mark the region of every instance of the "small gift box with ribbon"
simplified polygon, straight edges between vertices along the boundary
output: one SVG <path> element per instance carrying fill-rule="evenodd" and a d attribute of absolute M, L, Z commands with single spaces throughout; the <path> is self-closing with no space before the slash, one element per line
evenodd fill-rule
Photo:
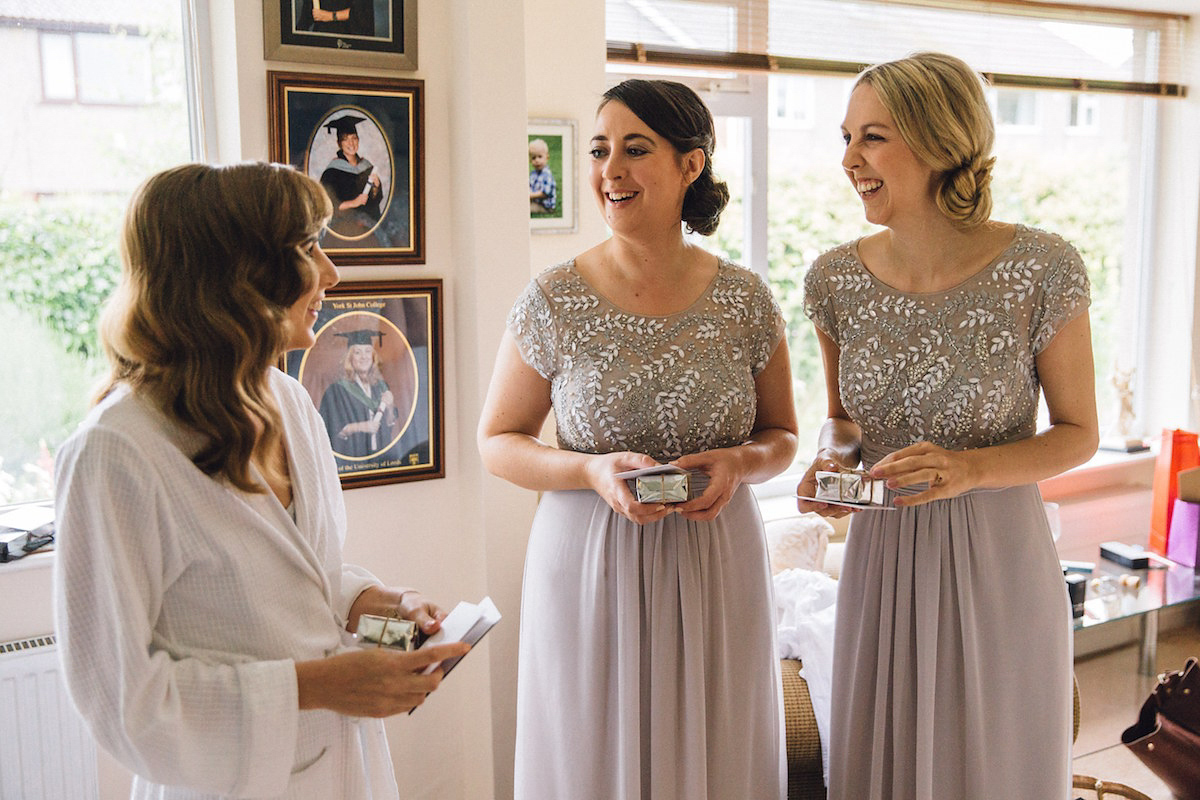
<path fill-rule="evenodd" d="M 356 637 L 360 645 L 382 647 L 406 651 L 416 650 L 418 644 L 418 625 L 413 621 L 390 616 L 381 616 L 362 613 L 359 618 L 356 631 Z"/>
<path fill-rule="evenodd" d="M 618 472 L 615 477 L 626 481 L 630 491 L 634 493 L 639 503 L 654 504 L 683 503 L 704 493 L 709 483 L 709 476 L 701 470 L 688 470 L 668 464 L 660 464 L 652 467 Z"/>
<path fill-rule="evenodd" d="M 881 505 L 884 501 L 884 481 L 872 478 L 866 471 L 849 471 L 843 472 L 817 471 L 815 476 L 817 483 L 815 499 L 819 501 L 829 501 L 867 505 Z"/>
<path fill-rule="evenodd" d="M 678 503 L 685 502 L 689 497 L 689 473 L 665 473 L 653 475 L 645 475 L 635 478 L 635 491 L 639 503 Z"/>

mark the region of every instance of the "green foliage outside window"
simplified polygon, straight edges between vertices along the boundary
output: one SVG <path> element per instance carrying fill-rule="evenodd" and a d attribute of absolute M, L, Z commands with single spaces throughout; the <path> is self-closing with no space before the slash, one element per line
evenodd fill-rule
<path fill-rule="evenodd" d="M 36 204 L 0 205 L 0 284 L 4 297 L 17 307 L 26 309 L 60 340 L 65 351 L 87 358 L 97 354 L 99 345 L 95 330 L 99 308 L 117 283 L 120 271 L 116 245 L 116 234 L 120 212 L 117 200 L 106 206 L 91 198 L 77 201 L 45 201 Z"/>
<path fill-rule="evenodd" d="M 92 386 L 104 370 L 95 328 L 101 307 L 120 275 L 115 235 L 121 202 L 55 199 L 34 204 L 0 203 L 0 312 L 8 326 L 0 341 L 0 373 L 5 374 L 5 402 L 0 405 L 0 504 L 43 499 L 51 496 L 53 453 L 85 415 Z"/>

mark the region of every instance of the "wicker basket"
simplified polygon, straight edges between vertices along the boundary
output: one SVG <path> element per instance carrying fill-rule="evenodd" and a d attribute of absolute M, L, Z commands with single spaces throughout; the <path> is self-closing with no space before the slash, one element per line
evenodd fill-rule
<path fill-rule="evenodd" d="M 1073 778 L 1073 788 L 1088 790 L 1095 793 L 1096 800 L 1105 800 L 1105 798 L 1126 798 L 1130 800 L 1153 800 L 1151 797 L 1128 786 L 1120 783 L 1103 781 L 1090 776 L 1075 774 Z"/>

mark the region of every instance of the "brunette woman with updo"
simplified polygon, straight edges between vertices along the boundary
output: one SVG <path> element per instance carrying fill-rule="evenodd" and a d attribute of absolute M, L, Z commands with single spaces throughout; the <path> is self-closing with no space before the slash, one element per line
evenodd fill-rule
<path fill-rule="evenodd" d="M 798 495 L 814 497 L 815 472 L 864 468 L 886 487 L 886 509 L 854 511 L 838 586 L 828 784 L 830 800 L 926 800 L 1008 798 L 1066 799 L 1071 785 L 1072 685 L 1071 617 L 1062 574 L 1037 483 L 1087 460 L 1097 448 L 1098 432 L 1088 312 L 1090 283 L 1077 249 L 1055 233 L 990 219 L 993 125 L 981 78 L 957 57 L 923 52 L 866 69 L 854 84 L 843 125 L 843 170 L 879 231 L 819 255 L 805 277 L 805 303 L 824 356 L 829 417 Z M 800 510 L 840 517 L 848 511 L 833 504 L 799 501 Z M 1039 392 L 1045 398 L 1049 425 L 1037 430 Z"/>
<path fill-rule="evenodd" d="M 479 446 L 489 471 L 542 495 L 528 545 L 521 619 L 515 777 L 516 799 L 777 800 L 781 797 L 781 706 L 770 578 L 763 527 L 749 483 L 764 481 L 786 468 L 795 450 L 796 432 L 783 319 L 763 279 L 684 238 L 684 227 L 707 236 L 715 231 L 729 191 L 712 173 L 714 130 L 710 113 L 696 94 L 678 82 L 630 80 L 609 89 L 600 105 L 590 143 L 591 188 L 612 237 L 565 263 L 547 269 L 529 284 L 510 313 L 479 428 Z M 694 496 L 681 502 L 640 502 L 618 473 L 667 462 L 690 472 Z M 557 424 L 558 448 L 538 439 L 551 409 Z"/>
<path fill-rule="evenodd" d="M 305 389 L 275 367 L 284 351 L 310 347 L 324 292 L 338 282 L 338 272 L 317 242 L 332 210 L 322 186 L 287 166 L 253 163 L 222 167 L 191 164 L 153 175 L 134 195 L 125 218 L 122 245 L 123 278 L 102 319 L 102 337 L 112 370 L 102 397 L 57 456 L 56 624 L 69 694 L 100 745 L 134 774 L 132 797 L 179 800 L 222 797 L 396 799 L 398 786 L 380 718 L 414 709 L 441 681 L 437 664 L 468 649 L 460 643 L 406 652 L 352 646 L 361 613 L 409 618 L 430 634 L 446 615 L 414 589 L 387 588 L 367 571 L 341 561 L 347 518 L 326 430 Z"/>

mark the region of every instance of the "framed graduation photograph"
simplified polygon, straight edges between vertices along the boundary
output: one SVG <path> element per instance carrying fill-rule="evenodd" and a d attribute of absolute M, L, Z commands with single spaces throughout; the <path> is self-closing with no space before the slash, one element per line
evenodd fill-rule
<path fill-rule="evenodd" d="M 530 227 L 533 233 L 572 233 L 577 231 L 577 210 L 578 183 L 576 121 L 564 119 L 529 119 L 528 131 Z"/>
<path fill-rule="evenodd" d="M 417 0 L 263 0 L 264 58 L 271 60 L 350 66 L 413 70 L 417 69 Z"/>
<path fill-rule="evenodd" d="M 303 385 L 315 404 L 328 432 L 343 489 L 444 477 L 443 357 L 442 350 L 442 280 L 405 280 L 344 284 L 328 289 L 314 326 L 315 344 L 307 350 L 289 352 L 285 359 L 285 371 Z"/>
<path fill-rule="evenodd" d="M 322 183 L 330 197 L 334 214 L 320 244 L 337 265 L 424 263 L 424 222 L 423 81 L 391 78 L 349 77 L 270 71 L 268 77 L 269 158 L 273 161 L 288 163 Z"/>

